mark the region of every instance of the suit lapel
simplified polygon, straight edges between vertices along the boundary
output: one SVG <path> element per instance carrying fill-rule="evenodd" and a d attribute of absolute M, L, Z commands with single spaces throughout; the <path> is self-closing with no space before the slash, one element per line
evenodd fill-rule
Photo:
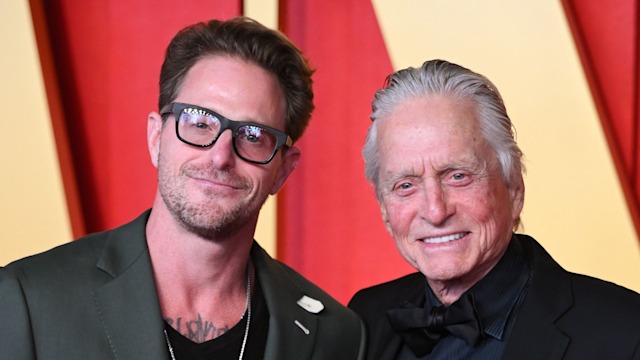
<path fill-rule="evenodd" d="M 270 316 L 269 321 L 269 331 L 265 351 L 265 360 L 295 359 L 300 360 L 310 359 L 317 335 L 317 316 L 296 303 L 305 295 L 299 287 L 290 278 L 277 262 L 270 258 L 262 248 L 254 242 L 251 252 L 251 255 Z"/>
<path fill-rule="evenodd" d="M 374 325 L 372 328 L 377 332 L 370 334 L 370 339 L 376 342 L 375 346 L 370 346 L 372 354 L 367 355 L 370 356 L 375 354 L 375 358 L 381 360 L 393 360 L 395 359 L 402 346 L 402 339 L 393 330 L 388 323 L 389 322 L 386 316 L 378 318 L 378 325 Z"/>
<path fill-rule="evenodd" d="M 168 353 L 163 334 L 164 323 L 160 311 L 151 263 L 146 243 L 145 228 L 149 213 L 147 212 L 132 222 L 111 232 L 96 266 L 114 279 L 94 291 L 95 303 L 115 358 L 120 359 L 159 359 L 168 358 Z"/>
<path fill-rule="evenodd" d="M 568 345 L 570 339 L 556 328 L 553 324 L 553 319 L 549 317 L 545 310 L 540 307 L 534 301 L 526 302 L 526 300 L 518 314 L 518 318 L 504 353 L 503 359 L 516 359 L 520 360 L 549 359 L 547 360 L 561 359 Z"/>
<path fill-rule="evenodd" d="M 532 239 L 522 235 L 516 235 L 523 245 L 529 259 L 533 259 L 534 265 L 526 296 L 519 312 L 504 354 L 504 359 L 551 359 L 561 359 L 571 340 L 554 325 L 557 320 L 572 307 L 573 301 L 570 276 L 551 258 L 549 254 Z"/>
<path fill-rule="evenodd" d="M 392 360 L 396 358 L 403 345 L 402 339 L 392 328 L 385 311 L 384 315 L 377 319 L 378 325 L 373 327 L 376 331 L 376 334 L 371 334 L 371 338 L 377 343 L 369 347 L 378 360 Z M 424 306 L 425 290 L 426 283 L 425 278 L 422 274 L 417 273 L 412 276 L 410 286 L 405 287 L 410 291 L 397 291 L 396 293 L 403 297 L 394 299 L 393 304 L 387 310 L 400 307 L 402 303 L 407 302 L 420 306 Z"/>

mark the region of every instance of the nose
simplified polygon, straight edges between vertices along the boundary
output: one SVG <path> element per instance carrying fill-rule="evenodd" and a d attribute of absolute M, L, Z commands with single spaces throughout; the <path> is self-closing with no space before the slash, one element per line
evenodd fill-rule
<path fill-rule="evenodd" d="M 235 161 L 236 157 L 233 147 L 233 139 L 231 130 L 225 130 L 220 135 L 213 145 L 208 149 L 211 159 L 213 166 L 218 169 L 224 169 L 229 167 L 233 165 Z"/>
<path fill-rule="evenodd" d="M 425 192 L 424 196 L 425 202 L 421 216 L 432 225 L 436 226 L 441 225 L 452 215 L 454 207 L 453 205 L 449 203 L 446 191 L 440 183 L 434 181 L 433 183 L 428 184 L 423 188 Z"/>

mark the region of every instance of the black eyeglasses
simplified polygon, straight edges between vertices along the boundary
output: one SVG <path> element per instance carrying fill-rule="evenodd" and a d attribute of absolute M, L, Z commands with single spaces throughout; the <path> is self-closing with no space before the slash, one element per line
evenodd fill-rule
<path fill-rule="evenodd" d="M 175 102 L 165 106 L 161 111 L 161 116 L 165 117 L 173 113 L 176 120 L 176 133 L 178 138 L 185 143 L 197 147 L 208 147 L 213 145 L 223 131 L 231 129 L 233 137 L 233 147 L 236 154 L 242 159 L 249 162 L 259 164 L 267 164 L 272 160 L 278 150 L 284 146 L 291 147 L 293 142 L 290 136 L 274 128 L 253 122 L 237 121 L 230 120 L 209 109 L 193 105 Z"/>

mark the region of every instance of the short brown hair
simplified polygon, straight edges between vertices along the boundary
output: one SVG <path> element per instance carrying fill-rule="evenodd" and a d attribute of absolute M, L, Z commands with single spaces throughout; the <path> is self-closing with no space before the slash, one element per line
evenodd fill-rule
<path fill-rule="evenodd" d="M 226 21 L 214 20 L 193 24 L 178 32 L 167 47 L 165 59 L 160 73 L 160 92 L 158 104 L 160 109 L 172 102 L 177 96 L 180 87 L 187 73 L 195 63 L 204 57 L 217 54 L 233 56 L 254 63 L 275 75 L 285 95 L 286 101 L 285 131 L 295 142 L 300 138 L 308 123 L 313 109 L 312 71 L 299 49 L 281 33 L 266 27 L 256 21 L 246 17 L 236 17 Z"/>

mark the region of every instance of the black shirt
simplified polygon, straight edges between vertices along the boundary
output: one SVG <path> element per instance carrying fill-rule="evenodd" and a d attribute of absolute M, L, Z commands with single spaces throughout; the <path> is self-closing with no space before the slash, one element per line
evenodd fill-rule
<path fill-rule="evenodd" d="M 247 318 L 246 313 L 242 320 L 222 335 L 214 339 L 201 343 L 196 343 L 183 336 L 167 323 L 165 327 L 170 342 L 173 349 L 176 360 L 208 360 L 212 359 L 231 360 L 238 360 L 245 332 Z M 269 313 L 258 282 L 256 282 L 251 299 L 251 307 L 252 311 L 249 331 L 244 353 L 243 360 L 260 360 L 264 357 L 269 321 Z"/>
<path fill-rule="evenodd" d="M 503 257 L 494 268 L 480 281 L 467 291 L 474 296 L 476 307 L 483 324 L 485 337 L 478 346 L 472 347 L 464 340 L 451 334 L 444 336 L 438 343 L 430 354 L 420 358 L 416 357 L 407 346 L 403 346 L 399 353 L 398 360 L 439 359 L 465 359 L 469 360 L 480 359 L 499 359 L 504 351 L 509 336 L 514 325 L 517 309 L 524 298 L 526 290 L 526 284 L 530 276 L 532 263 L 531 259 L 527 259 L 519 241 L 511 241 Z M 424 307 L 428 309 L 434 306 L 441 306 L 442 304 L 427 284 Z"/>

